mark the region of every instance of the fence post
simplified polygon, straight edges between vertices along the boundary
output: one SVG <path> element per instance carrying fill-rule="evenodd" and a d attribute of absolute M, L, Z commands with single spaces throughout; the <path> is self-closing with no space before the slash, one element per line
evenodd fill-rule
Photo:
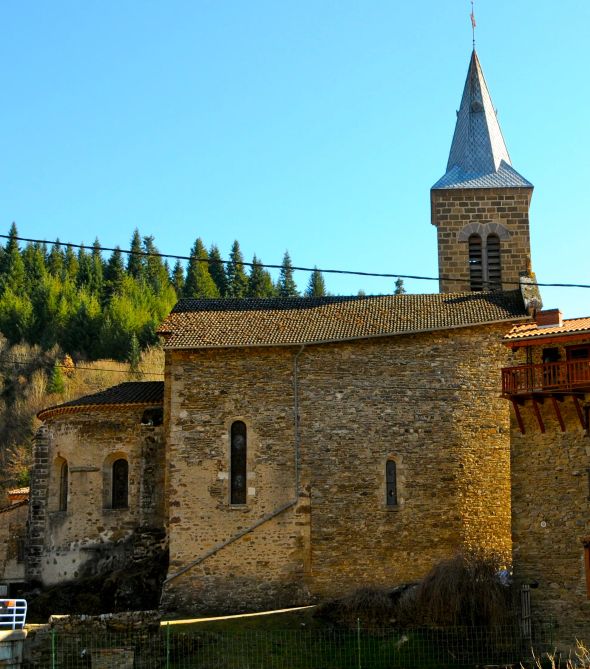
<path fill-rule="evenodd" d="M 52 669 L 57 669 L 56 646 L 56 631 L 54 627 L 51 632 L 51 665 Z"/>
<path fill-rule="evenodd" d="M 362 669 L 361 662 L 361 637 L 360 622 L 360 618 L 357 618 L 357 638 L 358 660 L 358 669 Z"/>
<path fill-rule="evenodd" d="M 168 621 L 166 624 L 166 669 L 170 669 L 170 634 L 169 627 L 170 629 L 170 624 Z"/>

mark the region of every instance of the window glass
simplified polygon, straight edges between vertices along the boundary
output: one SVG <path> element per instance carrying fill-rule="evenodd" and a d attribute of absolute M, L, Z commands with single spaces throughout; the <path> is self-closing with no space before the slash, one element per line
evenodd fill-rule
<path fill-rule="evenodd" d="M 246 425 L 241 421 L 235 421 L 231 427 L 231 460 L 230 465 L 231 481 L 230 500 L 231 504 L 246 504 L 247 454 L 247 442 Z"/>
<path fill-rule="evenodd" d="M 124 459 L 119 459 L 114 461 L 112 467 L 112 508 L 128 508 L 128 462 Z"/>
<path fill-rule="evenodd" d="M 397 506 L 397 481 L 396 462 L 390 459 L 386 464 L 386 502 L 387 506 Z"/>

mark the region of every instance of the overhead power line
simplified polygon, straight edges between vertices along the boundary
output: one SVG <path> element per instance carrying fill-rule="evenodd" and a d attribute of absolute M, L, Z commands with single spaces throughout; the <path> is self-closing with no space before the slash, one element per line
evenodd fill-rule
<path fill-rule="evenodd" d="M 13 239 L 24 242 L 51 245 L 58 243 L 61 246 L 91 251 L 96 250 L 113 252 L 117 251 L 129 255 L 188 261 L 194 260 L 211 264 L 231 265 L 235 263 L 230 260 L 216 260 L 197 258 L 193 256 L 188 256 L 156 252 L 136 251 L 128 249 L 70 243 L 72 242 L 61 242 L 7 235 L 0 235 L 0 238 Z M 441 275 L 437 276 L 409 275 L 394 273 L 383 273 L 338 269 L 330 269 L 314 267 L 292 266 L 292 271 L 317 272 L 325 274 L 347 275 L 379 278 L 421 280 L 426 281 L 442 281 L 459 283 L 465 283 L 466 279 Z M 564 283 L 531 282 L 526 285 L 542 287 L 577 288 L 590 289 L 590 284 Z M 279 264 L 257 263 L 240 261 L 240 265 L 248 267 L 258 266 L 267 269 L 282 269 L 283 265 Z M 520 282 L 512 281 L 503 281 L 504 285 L 520 286 Z"/>

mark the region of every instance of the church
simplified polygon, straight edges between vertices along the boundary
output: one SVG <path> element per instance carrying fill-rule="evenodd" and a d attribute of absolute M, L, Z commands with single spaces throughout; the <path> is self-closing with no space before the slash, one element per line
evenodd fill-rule
<path fill-rule="evenodd" d="M 159 328 L 165 352 L 165 382 L 132 382 L 41 411 L 32 476 L 23 580 L 50 585 L 96 575 L 167 548 L 170 557 L 160 603 L 167 612 L 236 611 L 305 604 L 366 585 L 392 586 L 421 579 L 435 563 L 464 549 L 499 557 L 521 582 L 538 582 L 532 601 L 538 616 L 561 619 L 575 611 L 576 631 L 589 628 L 590 566 L 588 408 L 590 385 L 590 319 L 562 320 L 558 312 L 543 312 L 531 271 L 529 213 L 533 185 L 512 166 L 477 54 L 472 52 L 445 174 L 430 188 L 432 222 L 437 232 L 440 293 L 350 297 L 180 300 Z"/>

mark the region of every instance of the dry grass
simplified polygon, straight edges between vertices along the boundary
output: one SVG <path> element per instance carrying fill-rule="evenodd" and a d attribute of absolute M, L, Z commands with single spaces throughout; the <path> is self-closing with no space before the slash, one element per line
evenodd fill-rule
<path fill-rule="evenodd" d="M 538 669 L 590 669 L 590 652 L 581 641 L 577 641 L 573 656 L 563 659 L 559 653 L 547 653 L 541 657 L 534 657 L 534 666 Z M 521 664 L 522 669 L 524 669 L 523 665 Z"/>

